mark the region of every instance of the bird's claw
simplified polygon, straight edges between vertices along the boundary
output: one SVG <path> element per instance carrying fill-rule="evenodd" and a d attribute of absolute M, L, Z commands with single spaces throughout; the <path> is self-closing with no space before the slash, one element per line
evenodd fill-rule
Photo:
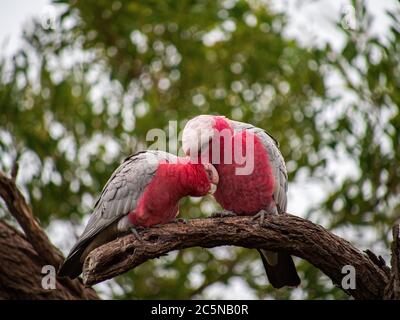
<path fill-rule="evenodd" d="M 141 238 L 137 230 L 133 227 L 131 227 L 130 230 L 134 236 L 136 240 L 141 241 Z"/>
<path fill-rule="evenodd" d="M 179 223 L 187 224 L 187 219 L 181 218 L 176 218 L 174 221 L 174 222 Z"/>
<path fill-rule="evenodd" d="M 237 215 L 234 212 L 226 210 L 224 210 L 222 211 L 213 213 L 213 214 L 210 216 L 214 218 L 217 217 L 232 217 Z"/>
<path fill-rule="evenodd" d="M 265 219 L 265 215 L 268 213 L 264 210 L 260 210 L 257 214 L 252 217 L 252 220 L 256 220 L 259 219 L 259 224 L 262 225 L 263 225 Z"/>

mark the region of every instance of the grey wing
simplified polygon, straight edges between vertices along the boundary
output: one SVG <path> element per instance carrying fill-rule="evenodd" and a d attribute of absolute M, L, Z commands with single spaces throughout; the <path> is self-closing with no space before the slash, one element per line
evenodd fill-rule
<path fill-rule="evenodd" d="M 158 165 L 158 161 L 149 161 L 148 156 L 150 151 L 146 151 L 135 154 L 125 159 L 121 165 L 116 169 L 104 187 L 100 196 L 96 203 L 86 227 L 84 231 L 71 251 L 69 257 L 87 246 L 88 242 L 106 228 L 135 209 L 138 201 L 144 190 L 152 179 L 157 169 Z"/>
<path fill-rule="evenodd" d="M 264 130 L 249 124 L 231 120 L 232 125 L 235 132 L 239 132 L 245 130 L 249 130 L 255 134 L 261 141 L 266 149 L 268 153 L 270 162 L 272 167 L 275 181 L 274 199 L 279 213 L 286 212 L 287 206 L 287 200 L 288 180 L 287 171 L 284 159 L 279 149 L 279 145 L 277 141 L 269 134 Z"/>
<path fill-rule="evenodd" d="M 251 130 L 257 134 L 261 134 L 268 136 L 273 142 L 278 149 L 279 149 L 279 142 L 271 135 L 265 130 L 254 126 L 254 125 L 237 121 L 231 120 L 229 120 L 231 123 L 235 132 L 239 132 L 245 130 Z"/>

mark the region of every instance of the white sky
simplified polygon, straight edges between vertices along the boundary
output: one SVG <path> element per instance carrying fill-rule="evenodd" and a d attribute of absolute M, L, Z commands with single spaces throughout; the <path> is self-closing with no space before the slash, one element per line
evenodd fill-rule
<path fill-rule="evenodd" d="M 0 47 L 1 53 L 4 53 L 4 42 L 7 41 L 6 52 L 11 53 L 17 49 L 21 43 L 20 38 L 24 24 L 30 19 L 32 15 L 39 16 L 50 2 L 50 0 L 2 0 L 0 4 Z"/>
<path fill-rule="evenodd" d="M 336 28 L 335 23 L 339 22 L 342 14 L 347 13 L 351 21 L 352 19 L 352 9 L 348 0 L 283 0 L 279 1 L 275 0 L 269 0 L 275 10 L 286 12 L 289 23 L 286 34 L 297 39 L 306 44 L 320 44 L 328 42 L 336 49 L 341 49 L 343 45 L 343 38 L 340 31 Z M 384 11 L 400 6 L 395 0 L 366 0 L 365 2 L 370 12 L 374 13 L 375 19 L 372 24 L 372 29 L 375 34 L 380 35 L 384 35 L 388 28 L 389 20 Z"/>
<path fill-rule="evenodd" d="M 286 12 L 289 18 L 289 26 L 287 29 L 287 35 L 293 36 L 307 43 L 321 43 L 328 41 L 336 48 L 340 48 L 343 40 L 336 28 L 332 25 L 334 21 L 338 21 L 341 12 L 348 12 L 348 1 L 344 0 L 338 0 L 334 1 L 328 0 L 267 0 L 275 10 Z M 4 50 L 2 45 L 7 38 L 9 40 L 6 51 L 12 52 L 17 48 L 20 43 L 20 35 L 25 22 L 32 16 L 44 16 L 45 12 L 49 8 L 50 0 L 2 0 L 0 4 L 0 49 Z M 385 15 L 385 10 L 399 6 L 396 0 L 366 0 L 367 5 L 376 17 L 373 27 L 374 31 L 378 34 L 384 34 L 387 29 L 389 20 Z"/>

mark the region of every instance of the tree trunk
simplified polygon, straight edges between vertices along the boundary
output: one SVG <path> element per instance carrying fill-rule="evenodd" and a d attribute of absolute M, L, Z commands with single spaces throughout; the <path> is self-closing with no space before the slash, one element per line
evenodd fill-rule
<path fill-rule="evenodd" d="M 16 185 L 15 180 L 17 170 L 13 171 L 12 177 L 8 177 L 0 171 L 0 195 L 5 202 L 10 212 L 17 221 L 23 230 L 23 234 L 4 222 L 0 220 L 0 299 L 99 299 L 95 291 L 90 288 L 85 288 L 79 279 L 72 280 L 67 278 L 56 278 L 56 271 L 64 258 L 61 253 L 50 241 L 45 232 L 35 218 L 30 207 Z"/>
<path fill-rule="evenodd" d="M 3 221 L 0 221 L 0 299 L 29 299 L 33 300 L 50 299 L 84 299 L 82 298 L 93 299 L 98 297 L 91 289 L 86 289 L 85 295 L 78 291 L 73 289 L 62 281 L 56 280 L 56 289 L 45 289 L 42 285 L 42 281 L 46 274 L 42 274 L 42 267 L 48 264 L 36 253 L 31 244 L 26 239 L 24 235 Z"/>

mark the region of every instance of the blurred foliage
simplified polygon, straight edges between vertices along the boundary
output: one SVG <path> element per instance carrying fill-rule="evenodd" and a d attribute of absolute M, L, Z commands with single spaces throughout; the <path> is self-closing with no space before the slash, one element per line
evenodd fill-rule
<path fill-rule="evenodd" d="M 57 1 L 53 3 L 58 13 L 54 28 L 44 28 L 39 16 L 24 32 L 24 46 L 9 60 L 4 58 L 0 65 L 0 168 L 7 171 L 15 158 L 19 159 L 21 169 L 18 181 L 25 191 L 38 218 L 47 226 L 60 219 L 70 222 L 74 229 L 89 212 L 94 200 L 111 173 L 126 155 L 146 147 L 146 133 L 153 128 L 168 129 L 169 120 L 178 120 L 180 130 L 188 119 L 202 113 L 220 114 L 265 128 L 280 141 L 282 151 L 287 162 L 291 181 L 297 181 L 300 173 L 327 186 L 322 203 L 310 211 L 308 217 L 341 234 L 356 235 L 356 242 L 362 249 L 373 245 L 381 254 L 388 250 L 388 234 L 393 221 L 399 217 L 399 196 L 400 66 L 400 11 L 389 13 L 392 27 L 387 37 L 374 36 L 369 32 L 372 18 L 360 1 L 352 1 L 357 13 L 357 27 L 348 31 L 338 24 L 346 43 L 340 53 L 326 45 L 322 48 L 305 47 L 283 35 L 287 21 L 285 15 L 272 12 L 264 2 L 236 0 L 212 1 L 203 0 L 127 1 Z M 164 298 L 174 299 L 207 297 L 207 290 L 217 284 L 227 285 L 234 279 L 243 279 L 254 297 L 283 299 L 297 297 L 313 299 L 346 298 L 327 278 L 305 261 L 297 261 L 302 280 L 301 290 L 274 290 L 268 285 L 255 251 L 236 248 L 207 250 L 196 248 L 171 254 L 164 258 L 149 262 L 99 288 L 108 296 L 121 299 Z M 209 214 L 217 208 L 214 201 L 208 197 L 202 200 L 186 199 L 181 202 L 182 216 L 191 217 Z M 338 179 L 341 165 L 330 169 L 331 160 L 344 158 L 353 166 L 345 179 Z M 372 234 L 373 240 L 364 240 L 365 232 Z M 341 84 L 339 90 L 332 85 L 332 79 Z"/>

